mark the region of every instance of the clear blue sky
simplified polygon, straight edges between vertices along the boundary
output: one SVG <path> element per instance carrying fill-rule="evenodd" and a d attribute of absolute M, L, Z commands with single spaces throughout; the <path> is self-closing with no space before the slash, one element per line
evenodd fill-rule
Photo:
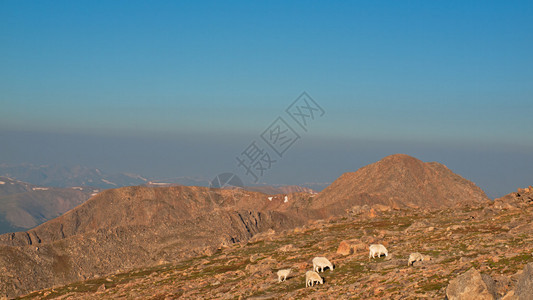
<path fill-rule="evenodd" d="M 227 153 L 238 152 L 261 133 L 302 91 L 307 91 L 326 111 L 325 117 L 315 122 L 303 138 L 321 145 L 327 140 L 334 148 L 349 144 L 355 156 L 358 148 L 355 141 L 370 140 L 376 143 L 429 145 L 435 149 L 460 149 L 448 158 L 414 147 L 411 154 L 421 153 L 422 159 L 449 162 L 468 160 L 488 148 L 528 156 L 533 155 L 533 17 L 533 1 L 293 1 L 68 1 L 12 1 L 0 0 L 0 131 L 15 132 L 113 137 L 177 139 L 194 136 L 203 141 L 213 139 L 214 144 L 201 146 L 215 148 L 239 135 L 243 140 Z M 0 153 L 8 160 L 25 160 L 12 153 L 21 151 L 6 139 Z M 327 180 L 347 170 L 331 167 Z M 210 176 L 208 171 L 185 168 L 195 175 Z M 203 162 L 205 158 L 193 157 L 182 164 Z M 320 160 L 336 160 L 338 156 L 325 154 Z M 226 153 L 229 164 L 233 164 L 233 155 Z M 354 170 L 364 162 L 347 165 Z M 131 157 L 130 165 L 139 158 Z"/>

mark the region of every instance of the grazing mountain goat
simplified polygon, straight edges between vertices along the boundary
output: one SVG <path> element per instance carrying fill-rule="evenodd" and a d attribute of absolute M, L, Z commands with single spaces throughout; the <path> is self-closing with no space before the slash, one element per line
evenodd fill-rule
<path fill-rule="evenodd" d="M 369 256 L 369 261 L 371 257 L 372 258 L 376 258 L 375 257 L 376 254 L 379 258 L 383 253 L 386 257 L 388 256 L 388 252 L 386 248 L 381 244 L 373 244 L 368 248 L 370 249 Z"/>
<path fill-rule="evenodd" d="M 316 281 L 317 285 L 318 283 L 323 284 L 323 280 L 317 272 L 313 271 L 307 271 L 305 275 L 306 277 L 306 287 L 313 286 Z"/>
<path fill-rule="evenodd" d="M 427 261 L 431 260 L 431 256 L 421 254 L 417 252 L 415 253 L 411 253 L 408 260 L 408 266 L 410 266 L 414 264 L 415 262 L 420 261 Z"/>
<path fill-rule="evenodd" d="M 284 270 L 280 270 L 277 272 L 278 278 L 278 282 L 281 282 L 286 280 L 287 276 L 291 273 L 291 269 L 282 269 Z"/>
<path fill-rule="evenodd" d="M 329 267 L 330 270 L 333 270 L 334 268 L 332 263 L 325 257 L 316 257 L 312 259 L 313 265 L 313 270 L 317 272 L 319 272 L 319 268 L 320 268 L 320 272 L 323 272 L 325 267 Z"/>

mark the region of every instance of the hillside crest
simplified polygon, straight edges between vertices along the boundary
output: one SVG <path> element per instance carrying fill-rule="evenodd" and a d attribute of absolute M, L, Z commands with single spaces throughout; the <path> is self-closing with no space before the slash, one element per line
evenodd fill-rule
<path fill-rule="evenodd" d="M 351 205 L 371 205 L 378 204 L 390 206 L 394 208 L 438 208 L 453 207 L 465 205 L 475 205 L 486 204 L 491 201 L 482 190 L 473 183 L 454 173 L 444 165 L 436 162 L 425 162 L 405 154 L 395 154 L 386 157 L 377 162 L 361 168 L 355 172 L 344 173 L 328 187 L 319 194 L 314 205 L 315 208 L 336 208 Z"/>

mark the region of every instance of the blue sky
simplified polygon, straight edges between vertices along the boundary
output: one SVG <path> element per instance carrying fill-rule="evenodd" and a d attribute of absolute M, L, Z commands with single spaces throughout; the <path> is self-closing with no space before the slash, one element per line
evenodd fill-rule
<path fill-rule="evenodd" d="M 476 173 L 470 169 L 495 165 L 528 166 L 516 178 L 515 188 L 531 180 L 531 160 L 523 160 L 533 154 L 531 114 L 533 110 L 533 3 L 529 1 L 296 1 L 288 3 L 284 1 L 1 1 L 0 5 L 0 128 L 6 145 L 0 151 L 6 162 L 59 160 L 51 154 L 38 160 L 36 154 L 19 155 L 20 147 L 40 147 L 8 140 L 16 132 L 70 136 L 89 136 L 95 146 L 110 137 L 127 137 L 138 142 L 156 138 L 166 144 L 168 154 L 180 155 L 171 143 L 187 140 L 191 149 L 205 147 L 203 156 L 191 154 L 186 161 L 176 161 L 171 165 L 192 175 L 209 176 L 219 170 L 195 169 L 187 165 L 214 164 L 223 159 L 233 166 L 233 158 L 255 138 L 303 91 L 307 91 L 326 111 L 324 118 L 316 121 L 301 139 L 313 145 L 331 144 L 331 149 L 306 148 L 307 153 L 320 152 L 314 160 L 331 161 L 327 174 L 308 180 L 333 181 L 337 175 L 381 158 L 359 154 L 362 142 L 375 146 L 379 155 L 405 150 L 422 159 L 443 162 L 476 182 L 487 182 L 483 188 L 501 182 L 501 168 Z M 158 174 L 158 169 L 136 167 L 141 156 L 133 156 L 118 166 L 109 161 L 108 168 L 120 169 L 129 166 L 134 171 Z M 293 163 L 305 153 L 302 146 L 282 162 L 285 167 L 307 173 L 314 171 Z M 487 151 L 501 154 L 491 156 L 490 161 L 500 159 L 501 164 L 482 161 L 472 165 L 460 163 Z M 349 165 L 339 160 L 336 147 L 350 148 L 357 162 Z M 276 167 L 280 174 L 264 180 L 277 183 L 285 181 L 283 167 Z M 106 160 L 95 157 L 91 160 L 80 159 L 79 163 L 98 164 Z M 227 148 L 219 157 L 206 149 Z M 451 149 L 446 156 L 430 149 Z M 125 144 L 112 151 L 125 152 Z M 161 173 L 173 173 L 161 167 Z"/>

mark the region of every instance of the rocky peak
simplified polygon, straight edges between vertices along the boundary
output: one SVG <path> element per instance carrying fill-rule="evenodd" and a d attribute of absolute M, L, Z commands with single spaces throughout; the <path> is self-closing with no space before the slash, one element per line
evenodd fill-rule
<path fill-rule="evenodd" d="M 345 173 L 319 194 L 315 202 L 315 207 L 346 209 L 349 205 L 382 204 L 397 208 L 408 207 L 421 207 L 432 208 L 453 207 L 463 205 L 476 205 L 490 201 L 484 192 L 473 183 L 454 173 L 442 164 L 435 162 L 425 162 L 405 154 L 395 154 L 386 157 L 379 161 L 361 168 L 355 172 Z M 339 206 L 339 202 L 344 204 Z"/>

